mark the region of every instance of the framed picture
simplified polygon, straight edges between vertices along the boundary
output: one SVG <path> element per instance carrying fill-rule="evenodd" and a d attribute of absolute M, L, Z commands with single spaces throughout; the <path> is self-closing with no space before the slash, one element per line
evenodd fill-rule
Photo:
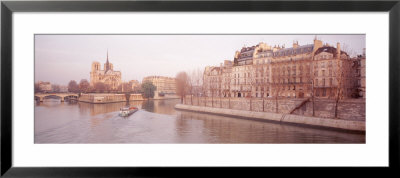
<path fill-rule="evenodd" d="M 399 168 L 398 143 L 398 78 L 395 73 L 399 68 L 399 28 L 400 6 L 398 1 L 206 1 L 30 1 L 6 1 L 1 4 L 1 174 L 5 176 L 72 176 L 82 177 L 157 176 L 178 175 L 183 170 L 176 167 L 185 167 L 185 173 L 205 169 L 235 173 L 238 167 L 362 167 Z M 220 166 L 228 169 L 212 169 Z M 260 173 L 266 170 L 256 169 Z"/>

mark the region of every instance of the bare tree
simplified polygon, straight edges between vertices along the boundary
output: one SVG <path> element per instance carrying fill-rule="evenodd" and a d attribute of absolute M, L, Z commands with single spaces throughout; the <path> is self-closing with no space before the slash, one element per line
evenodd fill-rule
<path fill-rule="evenodd" d="M 204 77 L 204 81 L 203 86 L 205 93 L 206 91 L 207 95 L 208 98 L 211 93 L 211 99 L 212 107 L 214 107 L 214 97 L 218 89 L 218 80 L 220 72 L 219 73 L 219 68 L 215 67 L 214 67 L 209 70 L 210 71 L 205 72 Z"/>
<path fill-rule="evenodd" d="M 277 114 L 279 112 L 278 105 L 278 99 L 281 87 L 279 84 L 275 84 L 276 88 L 275 86 L 276 93 L 275 91 L 275 99 L 276 107 L 275 108 Z"/>
<path fill-rule="evenodd" d="M 342 90 L 341 87 L 342 89 L 343 71 L 340 66 L 340 59 L 338 59 L 337 62 L 336 74 L 337 86 L 335 102 L 335 108 L 334 117 L 337 118 L 338 104 L 338 103 L 340 99 L 342 94 Z"/>
<path fill-rule="evenodd" d="M 198 89 L 202 88 L 203 80 L 203 71 L 198 68 L 195 72 L 195 75 L 194 82 L 197 88 L 196 90 L 196 94 L 198 103 L 199 106 L 199 95 L 202 93 L 198 93 L 201 91 Z"/>
<path fill-rule="evenodd" d="M 68 85 L 68 91 L 71 92 L 75 92 L 73 93 L 79 92 L 79 87 L 76 81 L 75 80 L 71 80 Z"/>
<path fill-rule="evenodd" d="M 188 75 L 188 81 L 187 79 L 188 88 L 188 92 L 190 95 L 191 105 L 193 105 L 193 101 L 194 87 L 196 75 L 194 70 L 190 72 L 190 75 Z"/>
<path fill-rule="evenodd" d="M 60 92 L 60 86 L 56 84 L 53 84 L 52 87 L 52 91 L 58 93 L 56 92 Z"/>
<path fill-rule="evenodd" d="M 267 93 L 269 92 L 268 90 L 270 85 L 269 80 L 271 78 L 269 74 L 268 73 L 269 70 L 267 70 L 268 66 L 267 64 L 264 64 L 263 68 L 261 70 L 261 79 L 262 77 L 261 84 L 261 88 L 262 86 L 261 90 L 262 94 L 261 93 L 263 109 L 262 111 L 265 111 L 265 97 L 268 97 Z M 266 78 L 269 77 L 269 79 Z M 265 66 L 265 70 L 264 68 Z"/>
<path fill-rule="evenodd" d="M 342 60 L 341 55 L 343 53 L 339 52 L 336 60 L 336 68 L 335 72 L 337 83 L 337 88 L 336 92 L 334 117 L 337 118 L 338 118 L 338 106 L 339 100 L 343 99 L 344 95 L 342 94 L 344 93 L 343 89 L 346 89 L 346 91 L 348 87 L 348 83 L 345 77 L 347 77 L 346 75 L 349 71 L 348 72 L 350 65 L 345 63 L 348 62 L 347 59 L 343 59 Z M 344 45 L 343 51 L 347 53 L 348 55 L 348 51 L 349 49 Z"/>
<path fill-rule="evenodd" d="M 216 81 L 216 77 L 212 76 L 209 81 L 209 89 L 211 93 L 212 107 L 214 107 L 213 103 L 214 95 L 216 88 L 216 84 L 215 86 Z"/>
<path fill-rule="evenodd" d="M 206 76 L 209 74 L 206 74 L 206 70 L 204 70 L 202 80 L 202 96 L 204 96 L 203 102 L 204 100 L 204 106 L 206 106 L 208 94 L 208 91 L 207 93 L 208 89 L 209 81 L 208 82 L 209 78 L 209 77 Z"/>
<path fill-rule="evenodd" d="M 183 100 L 186 95 L 188 92 L 188 80 L 189 78 L 187 73 L 185 72 L 179 72 L 176 76 L 176 93 L 180 96 L 181 100 L 182 105 L 183 104 Z"/>
<path fill-rule="evenodd" d="M 34 85 L 34 89 L 35 93 L 39 93 L 43 91 L 41 90 L 38 83 L 35 83 Z"/>
<path fill-rule="evenodd" d="M 221 109 L 222 107 L 222 95 L 223 91 L 222 90 L 223 80 L 222 73 L 223 75 L 222 68 L 220 68 L 220 70 L 219 74 L 217 78 L 218 80 L 217 79 L 218 91 L 220 106 Z"/>
<path fill-rule="evenodd" d="M 79 88 L 80 92 L 82 92 L 86 93 L 88 90 L 90 86 L 90 84 L 86 79 L 82 79 L 79 84 Z"/>
<path fill-rule="evenodd" d="M 121 83 L 118 87 L 117 90 L 119 92 L 127 93 L 132 92 L 132 85 L 130 83 L 125 82 Z"/>
<path fill-rule="evenodd" d="M 316 75 L 315 77 L 314 64 L 315 57 L 314 55 L 312 62 L 311 60 L 310 70 L 309 70 L 311 74 L 309 74 L 313 77 L 310 77 L 311 90 L 312 104 L 312 116 L 315 116 L 315 93 L 314 88 L 315 84 L 314 83 L 315 79 Z"/>
<path fill-rule="evenodd" d="M 94 84 L 94 90 L 97 92 L 101 92 L 101 93 L 107 90 L 108 88 L 109 87 L 105 84 L 101 82 L 98 82 Z"/>
<path fill-rule="evenodd" d="M 275 102 L 275 112 L 278 113 L 278 97 L 280 92 L 281 86 L 280 84 L 281 80 L 280 81 L 281 72 L 278 67 L 274 70 L 272 76 L 273 74 L 273 82 L 272 80 L 271 85 L 274 89 L 274 93 L 272 94 L 274 94 Z"/>

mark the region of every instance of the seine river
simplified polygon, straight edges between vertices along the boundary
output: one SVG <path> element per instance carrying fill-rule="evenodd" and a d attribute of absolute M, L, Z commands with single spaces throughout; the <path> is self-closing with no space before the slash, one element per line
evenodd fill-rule
<path fill-rule="evenodd" d="M 275 123 L 257 121 L 190 112 L 174 110 L 174 106 L 181 100 L 158 100 L 131 102 L 130 104 L 138 107 L 141 109 L 127 118 L 118 117 L 118 113 L 120 108 L 126 105 L 126 103 L 100 104 L 93 104 L 74 102 L 61 102 L 56 99 L 46 99 L 44 102 L 35 104 L 35 143 L 365 143 L 365 134 L 353 133 Z"/>

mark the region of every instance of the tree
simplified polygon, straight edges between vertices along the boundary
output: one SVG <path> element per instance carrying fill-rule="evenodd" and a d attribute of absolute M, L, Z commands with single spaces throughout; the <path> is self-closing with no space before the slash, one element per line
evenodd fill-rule
<path fill-rule="evenodd" d="M 147 98 L 152 98 L 154 97 L 154 93 L 157 88 L 154 84 L 153 86 L 153 83 L 149 81 L 146 81 L 142 83 L 141 87 L 143 94 L 144 97 Z"/>
<path fill-rule="evenodd" d="M 275 102 L 275 112 L 278 113 L 279 111 L 278 98 L 280 94 L 281 86 L 282 88 L 282 83 L 283 83 L 280 78 L 281 74 L 279 67 L 272 71 L 272 81 L 270 83 L 272 88 L 271 93 L 272 94 L 274 94 Z"/>
<path fill-rule="evenodd" d="M 191 95 L 191 103 L 193 106 L 193 95 L 198 97 L 199 95 L 199 89 L 202 76 L 202 74 L 200 70 L 198 68 L 197 70 L 193 70 L 190 72 L 190 76 L 188 76 L 188 88 Z M 197 100 L 199 100 L 198 98 Z"/>
<path fill-rule="evenodd" d="M 214 97 L 217 92 L 220 88 L 219 89 L 220 83 L 220 81 L 219 83 L 221 77 L 220 76 L 220 70 L 219 68 L 215 68 L 215 70 L 213 69 L 210 71 L 205 82 L 208 83 L 205 85 L 207 85 L 206 89 L 210 89 L 209 90 L 211 94 L 211 100 L 212 106 L 210 107 L 214 107 L 213 103 L 214 99 Z"/>
<path fill-rule="evenodd" d="M 103 91 L 107 90 L 108 87 L 106 86 L 107 85 L 101 82 L 98 82 L 94 84 L 94 90 L 97 92 L 105 92 Z"/>
<path fill-rule="evenodd" d="M 203 72 L 198 68 L 199 69 L 192 70 L 190 73 L 189 80 L 188 85 L 189 83 L 189 89 L 191 96 L 191 104 L 193 104 L 193 96 L 199 97 L 200 96 L 202 92 L 201 90 L 202 86 Z M 199 105 L 199 98 L 197 98 L 197 105 Z"/>
<path fill-rule="evenodd" d="M 194 79 L 196 87 L 196 90 L 195 90 L 197 98 L 198 103 L 197 105 L 201 104 L 199 102 L 200 99 L 198 98 L 202 95 L 203 91 L 202 92 L 203 86 L 202 87 L 203 83 L 203 78 L 204 80 L 203 76 L 204 72 L 200 69 L 199 68 L 193 73 L 195 73 L 195 77 Z"/>
<path fill-rule="evenodd" d="M 336 77 L 337 85 L 335 103 L 334 117 L 337 118 L 338 118 L 338 106 L 339 100 L 343 99 L 344 95 L 344 93 L 343 89 L 346 90 L 348 89 L 348 82 L 346 82 L 345 77 L 347 77 L 348 76 L 344 74 L 346 73 L 347 75 L 348 71 L 348 67 L 350 67 L 350 65 L 346 64 L 346 59 L 341 58 L 341 53 L 339 53 L 337 54 L 336 65 L 336 69 L 334 73 Z M 344 47 L 343 49 L 347 54 L 348 52 L 347 45 L 346 47 L 344 43 Z"/>
<path fill-rule="evenodd" d="M 52 91 L 55 92 L 60 92 L 60 87 L 61 86 L 54 84 L 52 86 Z"/>
<path fill-rule="evenodd" d="M 79 92 L 79 87 L 76 81 L 75 80 L 71 80 L 68 85 L 68 91 L 71 92 L 75 93 Z"/>
<path fill-rule="evenodd" d="M 179 72 L 176 76 L 176 92 L 179 97 L 180 95 L 181 101 L 181 103 L 183 103 L 183 99 L 186 95 L 188 92 L 188 82 L 189 78 L 186 72 Z"/>
<path fill-rule="evenodd" d="M 125 92 L 132 92 L 133 90 L 132 89 L 132 85 L 128 83 L 123 83 L 122 86 L 122 90 L 120 91 Z"/>
<path fill-rule="evenodd" d="M 90 84 L 86 79 L 82 79 L 79 84 L 79 88 L 80 92 L 82 92 L 86 93 L 88 90 L 90 86 Z"/>
<path fill-rule="evenodd" d="M 34 91 L 35 93 L 39 93 L 42 92 L 40 88 L 38 83 L 35 83 L 34 86 Z"/>
<path fill-rule="evenodd" d="M 275 108 L 277 114 L 279 111 L 278 98 L 280 93 L 281 87 L 279 84 L 275 84 L 276 91 L 275 92 L 275 103 L 276 105 Z"/>
<path fill-rule="evenodd" d="M 119 91 L 117 92 L 126 92 L 124 93 L 128 92 L 132 92 L 132 85 L 130 83 L 126 83 L 124 82 L 119 85 L 117 90 Z"/>

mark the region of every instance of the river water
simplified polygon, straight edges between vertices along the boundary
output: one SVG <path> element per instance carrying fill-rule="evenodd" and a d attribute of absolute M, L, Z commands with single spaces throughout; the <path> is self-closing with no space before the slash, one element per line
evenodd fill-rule
<path fill-rule="evenodd" d="M 175 110 L 174 105 L 178 103 L 180 99 L 140 101 L 130 102 L 130 105 L 136 106 L 140 108 L 137 112 L 126 118 L 119 117 L 118 114 L 120 108 L 126 105 L 126 103 L 98 104 L 94 104 L 74 102 L 61 102 L 56 99 L 46 99 L 44 102 L 35 104 L 35 143 L 365 143 L 365 134 L 347 132 L 283 124 L 240 119 L 229 117 Z"/>

